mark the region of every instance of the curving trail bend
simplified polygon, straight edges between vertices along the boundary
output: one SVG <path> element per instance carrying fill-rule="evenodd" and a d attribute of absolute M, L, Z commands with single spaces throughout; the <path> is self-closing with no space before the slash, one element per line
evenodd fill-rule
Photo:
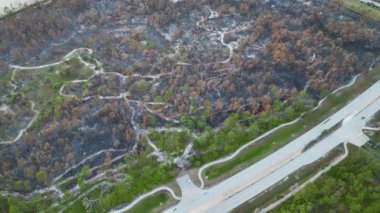
<path fill-rule="evenodd" d="M 168 191 L 175 200 L 180 200 L 181 198 L 182 197 L 178 197 L 170 187 L 163 186 L 157 188 L 152 191 L 141 196 L 136 199 L 128 205 L 120 209 L 116 209 L 109 211 L 112 213 L 121 213 L 126 211 L 132 208 L 138 203 L 142 200 L 148 197 L 153 195 L 158 192 L 163 191 Z"/>
<path fill-rule="evenodd" d="M 5 141 L 0 141 L 0 145 L 12 144 L 19 140 L 24 134 L 32 125 L 38 116 L 39 112 L 40 111 L 35 110 L 35 103 L 32 101 L 30 101 L 31 106 L 31 110 L 34 114 L 34 115 L 32 119 L 26 127 L 20 130 L 18 134 L 13 140 Z"/>

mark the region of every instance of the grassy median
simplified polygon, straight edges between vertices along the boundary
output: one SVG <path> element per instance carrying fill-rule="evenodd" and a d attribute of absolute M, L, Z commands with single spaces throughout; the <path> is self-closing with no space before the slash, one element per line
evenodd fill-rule
<path fill-rule="evenodd" d="M 369 19 L 371 19 L 375 21 L 380 22 L 380 9 L 374 8 L 376 7 L 371 6 L 359 1 L 360 0 L 341 0 L 341 2 L 340 2 L 342 6 L 349 10 L 359 14 Z"/>

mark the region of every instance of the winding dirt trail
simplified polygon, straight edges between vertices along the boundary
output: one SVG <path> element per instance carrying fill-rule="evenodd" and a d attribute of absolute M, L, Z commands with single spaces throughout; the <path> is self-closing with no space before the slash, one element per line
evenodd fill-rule
<path fill-rule="evenodd" d="M 35 103 L 33 101 L 29 101 L 31 105 L 31 110 L 34 114 L 33 118 L 32 119 L 25 128 L 21 129 L 17 135 L 13 140 L 5 141 L 0 141 L 0 145 L 7 145 L 12 144 L 18 141 L 24 134 L 33 124 L 36 119 L 37 119 L 39 112 L 40 111 L 35 110 Z"/>
<path fill-rule="evenodd" d="M 219 35 L 217 41 L 218 39 L 221 44 L 229 49 L 229 57 L 226 59 L 222 61 L 218 61 L 214 63 L 217 63 L 224 64 L 229 62 L 232 58 L 234 53 L 234 49 L 238 46 L 238 42 L 235 42 L 225 43 L 225 34 L 229 32 L 234 32 L 235 30 L 228 31 L 227 29 L 219 30 L 214 30 L 205 26 L 201 25 L 208 20 L 212 19 L 217 18 L 219 17 L 219 13 L 215 11 L 214 11 L 209 7 L 206 8 L 209 10 L 210 14 L 206 19 L 203 17 L 201 17 L 201 20 L 196 22 L 196 26 L 209 32 L 214 34 Z M 211 37 L 212 37 L 211 33 L 210 36 Z"/>
<path fill-rule="evenodd" d="M 245 30 L 245 26 L 239 29 L 234 29 L 230 31 L 225 29 L 217 31 L 207 27 L 202 24 L 208 20 L 219 17 L 219 14 L 208 7 L 210 14 L 206 19 L 203 17 L 198 21 L 196 23 L 197 26 L 202 29 L 213 34 L 218 35 L 218 40 L 221 44 L 229 49 L 229 57 L 223 61 L 213 62 L 216 63 L 228 63 L 232 58 L 234 53 L 234 49 L 238 46 L 238 42 L 234 42 L 228 43 L 225 42 L 225 34 L 231 32 Z M 223 158 L 209 163 L 200 168 L 198 172 L 198 177 L 201 183 L 201 188 L 204 188 L 204 181 L 202 175 L 203 171 L 208 168 L 214 165 L 222 163 L 232 159 L 238 155 L 239 155 L 241 151 L 265 137 L 271 134 L 277 130 L 286 126 L 291 125 L 295 123 L 302 117 L 303 113 L 300 117 L 290 122 L 281 125 L 269 131 L 250 142 L 241 147 L 236 151 L 230 155 Z M 125 207 L 121 210 L 110 211 L 112 212 L 119 212 L 127 210 L 131 208 L 144 198 L 145 198 L 157 192 L 158 189 L 148 193 L 141 196 Z M 353 78 L 351 82 L 336 89 L 330 94 L 334 94 L 344 89 L 353 85 L 356 81 L 360 74 L 358 74 Z M 318 102 L 317 106 L 312 109 L 312 111 L 316 110 L 322 105 L 326 98 L 324 98 Z M 187 66 L 192 64 L 180 62 L 176 64 Z M 261 49 L 266 45 L 258 45 L 254 48 Z M 188 144 L 186 156 L 192 147 Z M 156 150 L 158 149 L 154 144 L 150 144 L 153 149 Z"/>
<path fill-rule="evenodd" d="M 27 70 L 40 69 L 59 65 L 64 62 L 69 60 L 73 56 L 78 57 L 81 62 L 82 63 L 93 71 L 93 75 L 87 79 L 77 79 L 70 82 L 73 83 L 78 83 L 87 82 L 96 75 L 115 75 L 123 79 L 130 78 L 130 76 L 123 75 L 115 72 L 104 72 L 100 62 L 96 60 L 96 65 L 87 62 L 83 60 L 78 51 L 84 50 L 91 54 L 92 54 L 92 49 L 79 48 L 72 51 L 63 57 L 61 61 L 39 66 L 30 66 L 30 67 L 14 65 L 10 65 L 10 67 L 16 69 L 12 72 L 19 70 Z M 215 63 L 227 63 L 232 59 L 234 52 L 239 42 L 235 42 L 225 43 L 225 33 L 232 32 L 225 29 L 217 31 L 214 30 L 201 25 L 201 24 L 209 19 L 220 17 L 218 13 L 209 8 L 210 14 L 206 20 L 203 16 L 197 23 L 197 26 L 209 32 L 219 35 L 217 40 L 225 47 L 229 49 L 229 58 Z M 225 162 L 239 155 L 241 151 L 277 130 L 283 127 L 296 123 L 300 118 L 300 117 L 292 121 L 281 125 L 269 131 L 241 147 L 237 151 L 226 157 L 212 162 L 202 166 L 198 172 L 198 177 L 201 183 L 201 188 L 204 188 L 204 181 L 202 176 L 202 172 L 211 166 Z M 152 110 L 141 101 L 128 99 L 129 93 L 127 92 L 122 92 L 116 96 L 87 96 L 80 99 L 85 101 L 96 97 L 102 100 L 124 99 L 124 100 L 140 104 L 150 113 L 158 115 L 168 121 L 179 123 L 176 119 L 166 117 Z M 139 197 L 127 206 L 111 212 L 121 212 L 129 209 L 136 205 L 139 201 L 160 191 L 168 191 L 176 200 L 180 200 L 181 198 L 175 195 L 174 191 L 171 188 L 163 186 L 156 189 Z M 102 150 L 87 157 L 67 170 L 65 171 L 54 179 L 53 183 L 58 182 L 65 175 L 71 171 L 85 164 L 87 161 L 92 159 L 105 152 L 127 151 L 125 150 L 120 150 L 108 149 L 106 150 Z M 35 105 L 31 100 L 31 109 L 35 114 L 33 118 L 27 126 L 26 128 L 20 130 L 16 138 L 10 141 L 0 141 L 0 145 L 5 144 L 11 144 L 17 142 L 31 126 L 37 117 L 39 112 L 34 109 Z M 157 80 L 164 76 L 170 75 L 173 73 L 162 73 L 164 74 L 148 75 L 133 74 L 131 77 L 136 77 L 144 79 Z M 50 187 L 32 192 L 30 195 L 52 191 L 57 193 L 60 197 L 64 194 L 54 185 L 50 186 Z M 133 114 L 131 120 L 135 132 L 139 135 L 144 135 L 144 129 L 142 129 L 134 122 L 136 109 L 131 107 Z M 339 88 L 332 92 L 332 94 L 336 93 L 343 89 L 353 85 L 359 76 L 358 74 L 350 83 Z M 153 148 L 154 152 L 163 153 L 146 135 L 148 144 Z M 64 91 L 65 84 L 59 90 L 59 94 L 64 97 L 73 98 L 77 96 L 71 94 L 65 94 Z M 186 148 L 183 156 L 187 157 L 193 146 L 189 144 Z M 324 102 L 325 98 L 323 98 L 313 110 L 316 110 Z M 93 186 L 87 193 L 102 185 L 103 182 Z M 153 102 L 149 103 L 153 105 L 166 104 L 160 102 Z M 86 193 L 82 193 L 75 201 L 76 201 L 86 195 Z M 75 203 L 73 201 L 64 207 L 66 208 Z M 100 178 L 105 177 L 102 174 L 96 178 Z M 186 62 L 179 65 L 189 65 Z M 100 65 L 101 69 L 97 69 Z M 349 154 L 347 150 L 345 154 Z M 347 149 L 345 143 L 345 149 Z"/>
<path fill-rule="evenodd" d="M 56 66 L 65 62 L 66 61 L 70 60 L 73 55 L 79 50 L 81 50 L 81 48 L 77 49 L 75 49 L 63 57 L 61 61 L 39 66 L 34 66 L 28 67 L 24 66 L 12 65 L 9 66 L 15 70 L 12 71 L 11 84 L 12 87 L 11 94 L 14 94 L 16 89 L 17 89 L 17 85 L 13 82 L 15 82 L 15 76 L 17 71 L 22 70 L 28 70 L 41 69 L 49 67 Z M 13 140 L 5 141 L 0 141 L 0 145 L 8 145 L 14 143 L 16 143 L 32 125 L 37 118 L 39 113 L 39 111 L 35 110 L 35 104 L 36 103 L 31 100 L 29 100 L 29 101 L 31 105 L 31 110 L 34 114 L 33 118 L 31 120 L 25 128 L 21 129 L 17 135 Z M 60 89 L 61 92 L 61 90 L 64 86 L 63 85 Z"/>
<path fill-rule="evenodd" d="M 93 52 L 91 49 L 83 48 L 77 48 L 68 53 L 59 61 L 37 66 L 31 66 L 9 65 L 13 68 L 11 82 L 12 89 L 11 94 L 17 89 L 17 85 L 13 83 L 15 80 L 15 75 L 18 70 L 33 70 L 51 67 L 59 65 L 69 60 L 74 57 L 78 58 L 82 64 L 92 70 L 93 74 L 87 79 L 76 79 L 69 82 L 76 83 L 86 82 L 98 75 L 115 75 L 124 79 L 132 77 L 151 80 L 155 81 L 161 78 L 161 77 L 170 75 L 173 73 L 164 73 L 153 75 L 146 75 L 134 74 L 130 76 L 123 75 L 115 72 L 104 72 L 102 65 L 99 61 L 95 59 L 95 64 L 88 63 L 82 58 L 80 53 L 84 52 L 92 56 Z M 106 152 L 127 152 L 127 149 L 111 149 L 102 150 L 90 155 L 83 159 L 78 163 L 72 166 L 53 179 L 53 183 L 51 186 L 34 191 L 26 195 L 11 192 L 1 191 L 0 194 L 7 195 L 13 195 L 17 196 L 30 197 L 36 194 L 42 194 L 48 192 L 52 192 L 57 193 L 60 198 L 64 195 L 57 186 L 76 177 L 75 176 L 71 176 L 64 180 L 61 180 L 63 176 L 67 175 L 69 172 L 82 166 L 87 162 Z M 114 96 L 86 96 L 78 99 L 82 101 L 86 101 L 92 98 L 98 98 L 102 100 L 111 100 L 124 99 L 131 103 L 136 103 L 150 113 L 157 115 L 168 121 L 179 123 L 175 119 L 164 116 L 150 109 L 147 105 L 167 105 L 167 103 L 161 102 L 145 102 L 137 100 L 130 100 L 126 97 L 129 96 L 129 92 L 122 92 L 118 95 Z M 27 130 L 31 127 L 38 116 L 39 111 L 35 110 L 35 103 L 31 100 L 31 109 L 34 113 L 33 117 L 26 127 L 20 130 L 16 137 L 12 140 L 8 141 L 0 141 L 0 145 L 7 145 L 15 143 L 20 140 Z M 134 120 L 135 112 L 136 114 L 134 107 L 131 107 L 133 114 L 131 121 L 135 132 L 139 135 L 148 131 L 139 127 Z M 62 85 L 59 91 L 59 95 L 69 98 L 73 98 L 77 96 L 70 94 L 66 94 L 63 92 L 65 85 Z M 104 172 L 85 182 L 88 183 L 104 178 L 107 172 Z M 152 142 L 148 144 L 159 154 L 161 152 Z M 127 154 L 122 154 L 114 158 L 111 162 L 119 160 Z M 77 184 L 73 189 L 78 188 Z M 94 167 L 92 171 L 98 168 Z M 163 156 L 163 152 L 160 156 Z M 167 159 L 166 157 L 162 159 Z M 94 185 L 98 186 L 99 184 Z"/>
<path fill-rule="evenodd" d="M 10 65 L 9 67 L 13 68 L 12 75 L 11 83 L 13 88 L 11 92 L 12 94 L 18 87 L 13 83 L 15 75 L 18 70 L 33 70 L 46 68 L 56 66 L 61 64 L 69 60 L 74 57 L 78 58 L 82 64 L 91 69 L 93 73 L 89 78 L 85 79 L 76 79 L 68 82 L 73 83 L 80 83 L 87 82 L 91 79 L 98 75 L 115 75 L 120 77 L 124 79 L 130 77 L 119 73 L 113 72 L 105 72 L 100 62 L 94 58 L 95 64 L 88 63 L 82 58 L 80 54 L 82 51 L 88 53 L 86 54 L 93 55 L 93 50 L 86 48 L 78 48 L 73 50 L 66 55 L 59 61 L 43 65 L 37 66 L 30 66 Z M 12 140 L 8 141 L 0 141 L 0 145 L 5 144 L 11 144 L 17 142 L 30 127 L 34 122 L 39 112 L 34 109 L 35 103 L 32 101 L 30 101 L 31 105 L 31 111 L 33 111 L 35 115 L 26 128 L 20 130 L 16 137 Z M 129 96 L 129 92 L 122 92 L 118 95 L 114 96 L 86 96 L 79 99 L 82 101 L 86 101 L 92 98 L 98 98 L 102 100 L 107 100 L 126 99 L 127 96 Z M 133 74 L 131 77 L 138 77 L 138 78 L 155 80 L 159 79 L 164 76 L 170 75 L 173 73 L 161 73 L 163 74 L 151 75 L 147 75 Z M 65 94 L 63 91 L 65 87 L 65 83 L 59 90 L 59 95 L 68 98 L 75 98 L 77 95 L 69 94 Z M 163 116 L 160 113 L 159 116 L 168 121 L 178 122 L 177 120 Z M 164 103 L 158 102 L 149 102 L 150 105 L 162 104 Z M 147 111 L 154 114 L 159 114 L 151 110 L 146 106 Z M 135 100 L 129 100 L 135 102 L 142 103 L 141 101 Z"/>

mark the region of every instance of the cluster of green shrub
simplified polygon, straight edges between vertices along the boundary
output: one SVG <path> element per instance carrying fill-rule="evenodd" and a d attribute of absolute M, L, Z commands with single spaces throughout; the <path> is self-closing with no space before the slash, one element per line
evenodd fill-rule
<path fill-rule="evenodd" d="M 354 149 L 350 155 L 338 165 L 332 168 L 331 170 L 314 182 L 310 183 L 306 187 L 279 206 L 272 212 L 356 212 L 360 213 L 364 212 L 373 213 L 378 212 L 380 208 L 380 161 L 376 158 L 361 149 Z"/>
<path fill-rule="evenodd" d="M 277 100 L 273 104 L 271 111 L 261 113 L 257 115 L 252 115 L 246 112 L 232 113 L 224 122 L 222 127 L 216 131 L 214 131 L 206 127 L 203 134 L 199 139 L 194 140 L 194 148 L 198 153 L 190 159 L 193 165 L 197 167 L 233 152 L 243 145 L 264 133 L 286 122 L 288 122 L 296 118 L 306 111 L 311 109 L 313 106 L 312 102 L 308 99 L 305 92 L 301 92 L 298 97 L 296 97 L 293 103 L 287 105 Z"/>
<path fill-rule="evenodd" d="M 149 135 L 150 139 L 156 144 L 159 149 L 166 152 L 167 153 L 172 155 L 179 154 L 183 151 L 187 144 L 189 144 L 191 140 L 191 136 L 188 131 L 184 130 L 185 131 L 178 131 L 170 132 L 166 131 L 160 132 L 154 132 Z"/>
<path fill-rule="evenodd" d="M 52 200 L 48 199 L 47 198 L 40 195 L 35 195 L 30 199 L 25 199 L 21 197 L 15 196 L 4 196 L 0 195 L 0 212 L 9 213 L 30 213 L 41 212 L 51 205 L 52 204 Z"/>
<path fill-rule="evenodd" d="M 176 173 L 175 172 L 173 162 L 163 163 L 159 163 L 154 156 L 150 156 L 148 152 L 144 151 L 139 153 L 135 151 L 124 159 L 126 167 L 122 167 L 117 172 L 124 175 L 124 177 L 109 188 L 107 193 L 101 194 L 101 190 L 96 190 L 79 200 L 66 210 L 65 212 L 84 212 L 88 211 L 95 212 L 107 212 L 113 208 L 131 201 L 138 195 L 151 190 L 158 185 L 165 184 L 174 179 Z M 91 206 L 86 206 L 86 197 L 89 198 L 93 197 L 95 201 Z M 82 188 L 85 189 L 91 188 L 88 186 Z M 81 182 L 82 186 L 84 184 L 82 180 Z M 74 198 L 68 198 L 69 200 Z"/>

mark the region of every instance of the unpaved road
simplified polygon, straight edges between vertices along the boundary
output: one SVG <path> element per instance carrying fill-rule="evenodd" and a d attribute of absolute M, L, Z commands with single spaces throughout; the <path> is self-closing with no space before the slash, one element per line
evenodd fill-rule
<path fill-rule="evenodd" d="M 28 5 L 30 5 L 36 2 L 43 1 L 45 0 L 0 0 L 0 17 L 4 15 L 5 11 L 6 8 L 10 9 L 13 11 L 19 10 Z"/>

